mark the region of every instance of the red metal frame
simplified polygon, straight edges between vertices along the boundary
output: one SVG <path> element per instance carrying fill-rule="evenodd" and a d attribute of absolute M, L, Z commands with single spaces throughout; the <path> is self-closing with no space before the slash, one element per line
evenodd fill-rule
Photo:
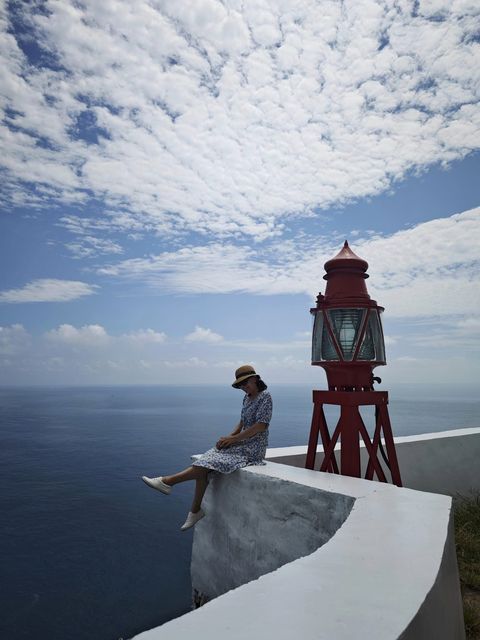
<path fill-rule="evenodd" d="M 342 348 L 338 342 L 334 332 L 331 326 L 330 319 L 327 313 L 323 313 L 323 321 L 326 326 L 334 347 L 337 353 L 340 362 L 345 362 Z"/>
<path fill-rule="evenodd" d="M 367 328 L 370 316 L 371 310 L 372 309 L 368 308 L 363 320 L 363 325 L 359 334 L 357 342 L 353 356 L 351 361 L 357 361 L 358 355 L 365 335 Z"/>
<path fill-rule="evenodd" d="M 362 477 L 360 443 L 364 443 L 368 459 L 364 473 L 367 479 L 377 477 L 379 481 L 387 482 L 387 476 L 378 456 L 379 451 L 389 470 L 394 484 L 402 486 L 388 410 L 388 393 L 373 391 L 374 376 L 373 371 L 377 366 L 386 365 L 382 322 L 378 316 L 383 347 L 382 352 L 376 351 L 375 357 L 383 356 L 381 360 L 369 361 L 357 360 L 367 330 L 372 313 L 380 313 L 384 309 L 369 297 L 366 285 L 368 263 L 353 252 L 346 241 L 343 247 L 335 257 L 325 263 L 325 278 L 327 282 L 325 294 L 318 293 L 315 307 L 310 310 L 312 314 L 322 314 L 322 331 L 326 328 L 339 360 L 312 361 L 313 365 L 321 366 L 325 370 L 329 391 L 313 391 L 314 407 L 305 468 L 314 469 L 319 434 L 325 451 L 320 470 L 357 477 Z M 351 360 L 346 360 L 330 320 L 329 311 L 338 308 L 358 308 L 366 310 Z M 360 413 L 360 406 L 375 406 L 375 425 L 373 439 L 370 438 Z M 331 435 L 326 421 L 323 407 L 324 403 L 340 407 L 340 417 Z M 339 465 L 335 455 L 335 447 L 337 443 L 341 444 Z"/>
<path fill-rule="evenodd" d="M 362 439 L 368 454 L 368 460 L 364 478 L 372 480 L 375 474 L 380 482 L 388 481 L 377 454 L 380 446 L 382 434 L 385 444 L 387 465 L 390 470 L 392 482 L 398 486 L 402 486 L 400 473 L 388 411 L 388 393 L 373 391 L 354 392 L 344 391 L 322 391 L 314 390 L 313 395 L 314 408 L 305 467 L 309 469 L 314 469 L 319 434 L 322 440 L 324 455 L 319 470 L 361 478 L 360 445 L 360 438 Z M 376 419 L 373 441 L 369 436 L 359 410 L 359 406 L 375 406 Z M 325 404 L 340 406 L 340 417 L 331 437 L 326 420 L 323 408 Z M 340 471 L 335 454 L 335 446 L 340 439 L 341 444 L 340 459 Z"/>

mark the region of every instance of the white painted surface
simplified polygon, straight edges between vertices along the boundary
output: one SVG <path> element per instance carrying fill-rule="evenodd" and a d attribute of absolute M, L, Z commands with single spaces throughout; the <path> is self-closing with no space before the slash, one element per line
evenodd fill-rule
<path fill-rule="evenodd" d="M 395 437 L 395 445 L 402 478 L 403 486 L 418 490 L 450 495 L 465 494 L 480 488 L 480 428 L 468 428 L 413 436 Z M 285 448 L 270 448 L 267 452 L 267 460 L 304 468 L 307 446 L 297 446 Z M 323 448 L 318 446 L 315 468 L 319 468 L 323 457 Z M 366 459 L 365 450 L 362 445 L 362 463 L 364 469 Z"/>
<path fill-rule="evenodd" d="M 244 556 L 231 555 L 228 548 L 229 531 L 237 531 L 246 512 L 258 519 L 271 518 L 256 500 L 260 492 L 273 490 L 280 494 L 271 497 L 280 509 L 281 503 L 280 481 L 295 484 L 298 498 L 314 489 L 323 500 L 338 497 L 354 499 L 353 507 L 344 522 L 323 546 L 304 557 L 294 560 L 215 599 L 193 612 L 137 636 L 138 640 L 166 640 L 193 637 L 236 640 L 261 637 L 288 640 L 299 637 L 303 640 L 413 639 L 462 640 L 464 636 L 457 567 L 450 527 L 451 498 L 444 496 L 397 488 L 390 485 L 338 476 L 272 463 L 262 466 L 243 469 L 230 476 L 231 490 L 237 478 L 244 488 L 240 502 L 230 500 L 231 491 L 216 492 L 209 486 L 213 510 L 222 510 L 226 534 L 221 545 L 215 544 L 215 569 L 219 577 L 233 564 L 242 564 Z M 201 551 L 216 533 L 219 523 L 210 513 L 196 526 L 194 547 Z M 276 541 L 282 538 L 283 527 L 277 523 L 276 534 L 271 541 L 271 553 L 275 552 Z M 213 559 L 200 556 L 195 561 L 199 572 L 203 561 L 211 565 Z M 318 514 L 312 509 L 312 523 Z"/>
<path fill-rule="evenodd" d="M 356 501 L 350 496 L 324 491 L 320 492 L 317 487 L 298 482 L 293 482 L 277 475 L 258 473 L 241 473 L 221 477 L 213 480 L 205 497 L 204 508 L 213 526 L 199 528 L 195 532 L 192 554 L 191 572 L 193 588 L 207 598 L 211 599 L 274 570 L 293 560 L 312 553 L 330 539 L 345 521 Z M 218 551 L 227 555 L 218 562 Z M 299 469 L 292 469 L 294 477 L 299 475 Z M 287 476 L 292 476 L 291 470 L 287 468 Z"/>

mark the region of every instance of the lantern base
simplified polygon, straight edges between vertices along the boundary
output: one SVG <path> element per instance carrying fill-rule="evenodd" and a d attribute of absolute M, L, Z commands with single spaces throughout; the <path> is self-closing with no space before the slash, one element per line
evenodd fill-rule
<path fill-rule="evenodd" d="M 352 362 L 312 362 L 312 364 L 320 366 L 325 370 L 326 374 L 329 391 L 373 391 L 374 379 L 373 369 L 378 366 L 384 365 L 384 362 L 363 362 L 356 361 Z"/>
<path fill-rule="evenodd" d="M 380 449 L 385 463 L 390 471 L 392 482 L 398 486 L 402 485 L 388 411 L 388 393 L 375 391 L 321 391 L 313 390 L 314 407 L 305 467 L 310 470 L 314 467 L 319 434 L 321 435 L 324 452 L 324 457 L 319 470 L 355 477 L 362 477 L 360 457 L 360 436 L 363 441 L 368 454 L 368 462 L 364 478 L 372 480 L 375 473 L 380 482 L 389 482 L 377 455 Z M 371 441 L 359 410 L 359 406 L 375 406 L 375 432 Z M 323 409 L 324 404 L 340 406 L 340 416 L 332 436 L 330 435 Z M 341 443 L 340 458 L 340 472 L 335 455 L 335 446 L 339 439 Z M 385 451 L 382 443 L 382 435 L 385 443 Z"/>

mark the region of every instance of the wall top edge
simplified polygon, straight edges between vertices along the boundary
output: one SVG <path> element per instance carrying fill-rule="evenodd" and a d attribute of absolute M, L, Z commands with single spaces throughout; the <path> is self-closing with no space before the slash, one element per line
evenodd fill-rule
<path fill-rule="evenodd" d="M 405 436 L 395 436 L 394 439 L 396 444 L 412 442 L 418 442 L 446 438 L 462 437 L 470 435 L 480 435 L 480 427 L 472 427 L 468 428 L 456 429 Z M 296 445 L 288 447 L 273 447 L 267 449 L 267 459 L 271 460 L 277 457 L 301 455 L 305 455 L 307 451 L 307 445 Z M 320 444 L 317 448 L 318 453 L 324 450 Z"/>

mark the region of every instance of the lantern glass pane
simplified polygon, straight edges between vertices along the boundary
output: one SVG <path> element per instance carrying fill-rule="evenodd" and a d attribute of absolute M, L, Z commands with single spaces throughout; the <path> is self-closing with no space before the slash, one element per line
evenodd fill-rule
<path fill-rule="evenodd" d="M 314 315 L 314 321 L 312 337 L 312 362 L 317 362 L 322 360 L 321 348 L 322 342 L 323 320 L 323 315 L 321 311 L 317 311 Z"/>
<path fill-rule="evenodd" d="M 314 324 L 312 338 L 312 362 L 331 361 L 336 361 L 340 360 L 325 323 L 322 311 L 316 311 L 314 318 Z"/>
<path fill-rule="evenodd" d="M 340 358 L 334 345 L 326 324 L 327 323 L 323 323 L 321 350 L 322 360 L 327 361 L 339 361 Z"/>
<path fill-rule="evenodd" d="M 365 314 L 367 309 L 355 308 L 346 308 L 344 309 L 333 309 L 328 311 L 328 315 L 332 330 L 339 345 L 343 353 L 344 360 L 351 361 L 353 357 Z"/>
<path fill-rule="evenodd" d="M 358 360 L 369 361 L 386 362 L 385 355 L 384 341 L 382 328 L 378 311 L 372 309 L 369 316 L 367 327 L 358 355 Z"/>

